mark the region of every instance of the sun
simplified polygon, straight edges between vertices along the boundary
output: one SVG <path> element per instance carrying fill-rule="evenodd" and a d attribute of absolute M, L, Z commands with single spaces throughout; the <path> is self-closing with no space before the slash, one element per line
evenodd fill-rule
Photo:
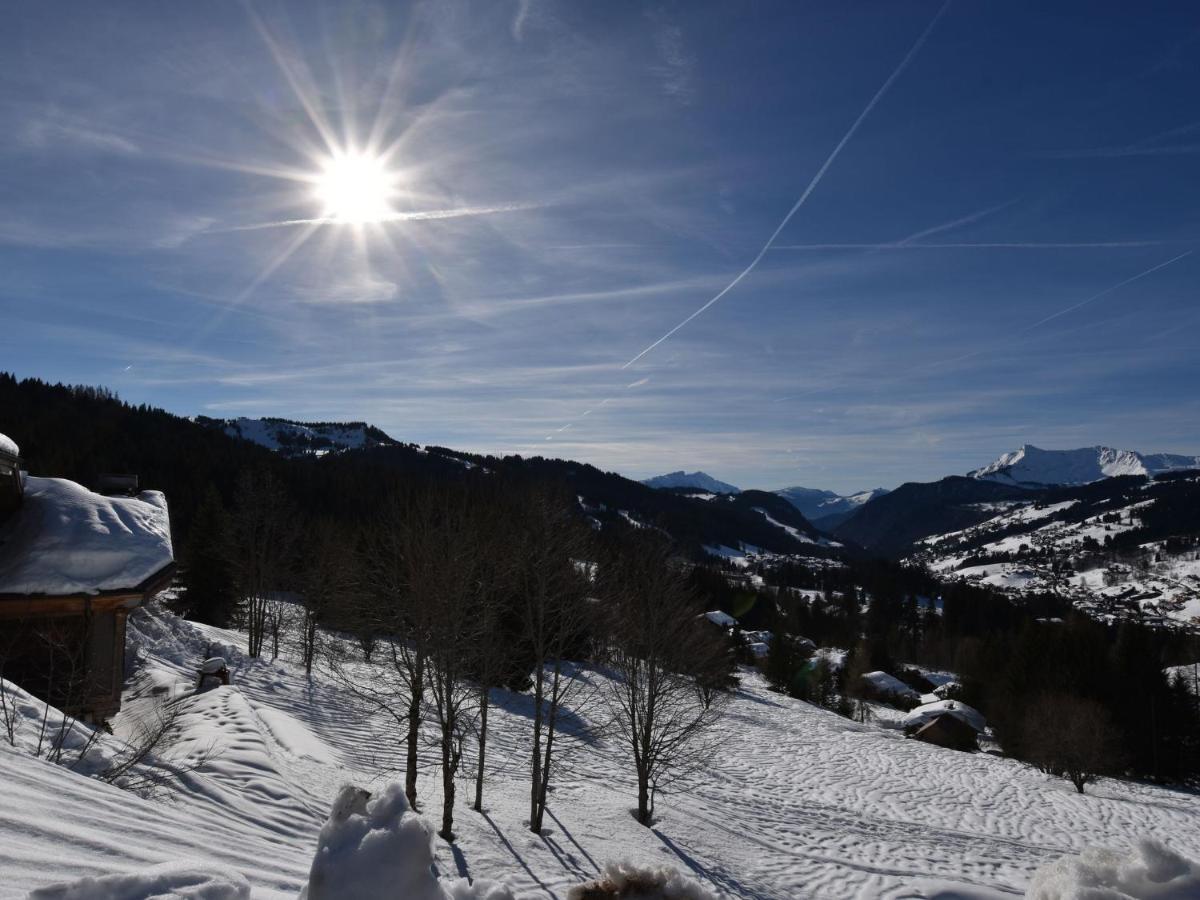
<path fill-rule="evenodd" d="M 317 199 L 324 204 L 324 217 L 333 221 L 359 224 L 384 221 L 395 214 L 390 202 L 395 193 L 396 174 L 390 171 L 382 158 L 363 153 L 343 153 L 330 157 L 315 180 Z"/>

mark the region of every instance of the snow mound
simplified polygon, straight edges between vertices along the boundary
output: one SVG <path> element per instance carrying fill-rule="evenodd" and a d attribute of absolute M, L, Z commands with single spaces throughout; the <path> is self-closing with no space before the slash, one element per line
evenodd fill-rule
<path fill-rule="evenodd" d="M 716 895 L 696 881 L 668 867 L 661 868 L 639 867 L 626 862 L 606 864 L 601 878 L 588 884 L 571 888 L 567 894 L 567 900 L 716 900 Z"/>
<path fill-rule="evenodd" d="M 35 890 L 29 894 L 29 900 L 163 900 L 167 898 L 186 898 L 190 900 L 248 900 L 250 896 L 250 884 L 244 877 L 234 871 L 187 863 L 167 863 L 136 873 L 83 878 L 69 883 L 62 883 Z"/>
<path fill-rule="evenodd" d="M 17 444 L 11 439 L 0 432 L 0 451 L 14 457 L 19 457 L 19 449 Z"/>
<path fill-rule="evenodd" d="M 25 477 L 25 495 L 20 511 L 0 531 L 0 593 L 64 595 L 136 588 L 171 563 L 173 558 L 167 504 L 161 492 L 144 492 L 137 498 L 110 497 L 97 494 L 67 479 Z"/>
<path fill-rule="evenodd" d="M 462 879 L 443 885 L 433 873 L 432 828 L 426 820 L 412 812 L 402 787 L 392 783 L 371 800 L 363 790 L 348 786 L 343 787 L 334 801 L 330 816 L 321 831 L 307 886 L 301 891 L 300 900 L 417 900 L 512 900 L 512 893 L 506 888 L 481 880 L 471 884 Z"/>
<path fill-rule="evenodd" d="M 1077 856 L 1065 856 L 1038 869 L 1033 876 L 1027 895 L 1030 900 L 1192 900 L 1200 896 L 1200 865 L 1179 855 L 1157 841 L 1143 838 L 1134 850 L 1122 852 L 1101 848 L 1087 849 Z"/>

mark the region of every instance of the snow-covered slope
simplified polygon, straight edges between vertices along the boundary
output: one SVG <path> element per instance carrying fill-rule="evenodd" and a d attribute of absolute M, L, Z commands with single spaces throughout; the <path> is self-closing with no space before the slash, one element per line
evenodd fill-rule
<path fill-rule="evenodd" d="M 975 525 L 919 539 L 910 559 L 926 565 L 943 577 L 979 582 L 1015 594 L 1056 591 L 1074 602 L 1077 607 L 1102 619 L 1137 619 L 1146 623 L 1195 628 L 1200 625 L 1200 532 L 1196 510 L 1200 494 L 1200 472 L 1166 475 L 1152 481 L 1101 482 L 1085 486 L 1038 492 L 1032 498 L 973 504 L 978 514 Z"/>
<path fill-rule="evenodd" d="M 740 493 L 740 488 L 714 478 L 703 471 L 688 473 L 681 470 L 643 480 L 642 483 L 652 488 L 694 488 L 702 491 L 714 493 Z"/>
<path fill-rule="evenodd" d="M 362 422 L 334 423 L 305 423 L 275 418 L 241 418 L 225 420 L 202 418 L 196 420 L 219 428 L 232 437 L 243 439 L 288 456 L 319 455 L 323 453 L 365 448 L 397 443 L 381 430 Z"/>
<path fill-rule="evenodd" d="M 1027 444 L 1015 451 L 1004 454 L 988 465 L 967 473 L 971 477 L 1020 486 L 1073 485 L 1090 483 L 1104 478 L 1131 475 L 1143 476 L 1184 469 L 1200 469 L 1200 457 L 1174 454 L 1147 454 L 1099 446 L 1069 450 L 1046 450 Z"/>
<path fill-rule="evenodd" d="M 838 520 L 844 519 L 866 503 L 889 492 L 884 488 L 877 488 L 848 495 L 840 495 L 832 491 L 795 486 L 774 491 L 780 496 L 787 500 L 807 518 L 815 523 L 834 516 Z M 823 527 L 831 523 L 821 523 Z"/>
<path fill-rule="evenodd" d="M 467 808 L 468 785 L 459 790 L 455 847 L 437 839 L 434 860 L 440 874 L 504 880 L 519 897 L 560 897 L 614 859 L 675 868 L 705 883 L 720 896 L 772 900 L 815 898 L 998 898 L 1022 893 L 1040 865 L 1095 845 L 1131 853 L 1141 837 L 1153 835 L 1192 859 L 1200 856 L 1200 809 L 1193 796 L 1148 785 L 1103 781 L 1086 796 L 1023 765 L 989 755 L 960 753 L 905 739 L 894 725 L 862 725 L 767 690 L 758 675 L 748 672 L 718 728 L 722 753 L 684 790 L 659 797 L 654 828 L 639 827 L 630 817 L 634 788 L 617 741 L 566 738 L 542 838 L 528 832 L 527 742 L 531 723 L 527 696 L 495 690 L 488 783 L 482 815 Z M 394 779 L 400 748 L 394 726 L 322 670 L 309 681 L 297 664 L 246 659 L 241 635 L 190 624 L 153 608 L 134 615 L 129 628 L 142 660 L 123 718 L 178 681 L 190 683 L 199 655 L 217 650 L 231 662 L 233 685 L 198 697 L 181 696 L 181 747 L 189 753 L 214 744 L 220 753 L 187 780 L 172 802 L 151 802 L 13 751 L 0 739 L 0 898 L 22 898 L 29 890 L 80 876 L 139 871 L 162 862 L 189 859 L 245 875 L 257 899 L 295 898 L 306 878 L 322 823 L 341 785 L 349 782 L 379 793 Z M 424 768 L 418 786 L 427 814 L 437 814 L 441 800 L 436 770 Z M 380 678 L 385 670 L 357 661 L 352 675 Z M 591 715 L 581 708 L 573 720 L 586 724 Z M 130 724 L 116 721 L 119 736 Z"/>

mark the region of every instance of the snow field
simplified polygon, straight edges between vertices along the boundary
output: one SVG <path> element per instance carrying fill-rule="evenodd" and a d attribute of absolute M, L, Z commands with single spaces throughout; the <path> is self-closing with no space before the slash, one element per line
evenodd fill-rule
<path fill-rule="evenodd" d="M 621 748 L 582 732 L 564 740 L 543 837 L 527 832 L 527 748 L 531 708 L 527 696 L 495 690 L 483 815 L 468 809 L 473 789 L 465 776 L 459 783 L 455 846 L 436 839 L 432 859 L 439 876 L 500 880 L 518 897 L 566 897 L 569 888 L 599 877 L 607 865 L 623 859 L 641 868 L 672 867 L 725 898 L 999 897 L 1022 894 L 1041 865 L 1097 846 L 1128 855 L 1145 836 L 1166 840 L 1173 852 L 1200 859 L 1200 806 L 1192 795 L 1141 785 L 1102 781 L 1086 797 L 1015 762 L 981 754 L 963 754 L 904 739 L 894 725 L 862 725 L 769 691 L 757 674 L 748 671 L 719 728 L 720 752 L 702 776 L 658 800 L 657 821 L 649 830 L 633 822 L 634 791 Z M 130 631 L 142 659 L 126 707 L 114 725 L 119 736 L 157 697 L 182 697 L 180 753 L 199 754 L 216 745 L 220 753 L 186 779 L 171 802 L 152 802 L 0 746 L 0 781 L 7 790 L 0 817 L 0 898 L 21 897 L 31 890 L 75 878 L 129 874 L 184 858 L 244 876 L 258 900 L 297 896 L 306 881 L 329 809 L 348 782 L 382 796 L 400 772 L 401 743 L 393 725 L 322 670 L 310 682 L 297 664 L 245 659 L 242 635 L 187 623 L 153 608 L 132 617 Z M 234 685 L 187 697 L 199 660 L 215 651 L 229 660 Z M 430 752 L 418 787 L 423 814 L 438 816 L 441 798 Z M 578 710 L 574 728 L 600 719 L 599 709 Z M 381 681 L 383 669 L 358 662 L 356 672 Z M 603 675 L 584 672 L 598 685 Z"/>

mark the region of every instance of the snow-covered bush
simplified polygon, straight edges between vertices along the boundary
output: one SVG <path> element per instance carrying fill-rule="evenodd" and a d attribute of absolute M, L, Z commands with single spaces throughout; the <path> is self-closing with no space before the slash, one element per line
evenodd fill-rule
<path fill-rule="evenodd" d="M 1143 838 L 1133 850 L 1121 852 L 1102 848 L 1090 848 L 1079 855 L 1064 856 L 1039 868 L 1034 875 L 1027 893 L 1028 900 L 1192 900 L 1200 896 L 1200 865 L 1179 855 L 1157 841 Z"/>
<path fill-rule="evenodd" d="M 33 891 L 28 900 L 156 900 L 167 897 L 187 898 L 187 900 L 247 900 L 251 896 L 249 882 L 238 873 L 226 869 L 192 863 L 169 863 L 148 869 L 140 873 L 87 877 L 68 883 L 53 885 Z"/>
<path fill-rule="evenodd" d="M 457 900 L 512 900 L 511 892 L 502 886 L 480 880 L 472 884 L 463 879 L 441 883 L 433 872 L 432 826 L 422 817 L 412 812 L 401 785 L 391 783 L 372 799 L 358 789 L 347 786 L 338 793 L 329 818 L 321 831 L 307 886 L 301 893 L 300 900 Z"/>
<path fill-rule="evenodd" d="M 598 880 L 569 889 L 567 896 L 568 900 L 716 900 L 716 895 L 695 880 L 681 874 L 673 868 L 638 867 L 627 862 L 607 863 L 602 875 Z"/>

